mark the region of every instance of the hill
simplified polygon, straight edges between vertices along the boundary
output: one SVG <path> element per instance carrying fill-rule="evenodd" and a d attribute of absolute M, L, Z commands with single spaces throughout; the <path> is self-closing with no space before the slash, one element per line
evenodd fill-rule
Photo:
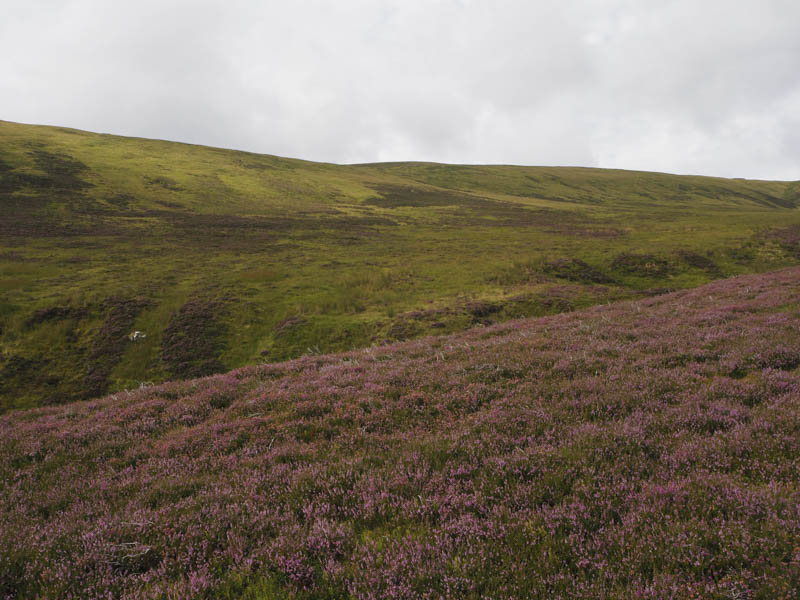
<path fill-rule="evenodd" d="M 800 262 L 800 186 L 796 183 L 735 180 L 594 169 L 422 164 L 333 165 L 176 143 L 102 135 L 69 129 L 0 122 L 0 411 L 84 399 L 153 382 L 206 375 L 249 364 L 374 345 L 520 317 L 550 314 L 605 302 L 699 285 L 720 277 L 779 268 Z"/>
<path fill-rule="evenodd" d="M 88 402 L 8 413 L 0 419 L 0 597 L 21 598 L 591 598 L 794 598 L 800 582 L 800 267 L 762 275 L 741 276 L 690 290 L 376 348 L 243 368 L 223 375 L 153 386 Z"/>

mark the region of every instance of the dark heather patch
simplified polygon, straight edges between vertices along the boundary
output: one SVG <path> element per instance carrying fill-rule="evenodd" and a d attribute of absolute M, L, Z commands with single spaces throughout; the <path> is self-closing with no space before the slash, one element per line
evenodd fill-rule
<path fill-rule="evenodd" d="M 25 173 L 6 169 L 0 173 L 0 202 L 2 206 L 0 213 L 0 236 L 13 237 L 53 237 L 96 233 L 96 224 L 79 225 L 75 224 L 65 224 L 63 220 L 57 220 L 44 211 L 54 200 L 77 204 L 89 201 L 83 194 L 84 190 L 93 185 L 81 179 L 81 175 L 88 171 L 88 166 L 66 155 L 54 154 L 41 150 L 34 150 L 29 153 L 37 169 L 45 174 Z"/>
<path fill-rule="evenodd" d="M 39 355 L 34 356 L 12 355 L 5 362 L 0 370 L 0 412 L 10 407 L 4 403 L 3 398 L 10 398 L 20 389 L 36 389 L 41 393 L 44 403 L 51 403 L 50 397 L 60 382 L 60 378 L 52 374 L 50 367 L 50 361 L 46 357 Z"/>
<path fill-rule="evenodd" d="M 86 317 L 88 313 L 87 309 L 83 307 L 56 306 L 46 308 L 37 310 L 24 322 L 24 327 L 29 328 L 50 321 L 57 321 L 75 318 L 79 319 Z"/>
<path fill-rule="evenodd" d="M 83 190 L 93 185 L 81 179 L 80 175 L 89 170 L 87 166 L 67 155 L 52 154 L 42 150 L 35 150 L 30 153 L 37 169 L 44 171 L 46 175 L 14 172 L 7 173 L 3 178 L 3 183 L 0 187 L 0 192 L 11 192 L 24 188 L 39 190 L 70 192 L 75 192 Z"/>
<path fill-rule="evenodd" d="M 471 302 L 466 305 L 466 309 L 475 321 L 482 321 L 493 315 L 502 311 L 504 305 L 491 302 L 482 302 Z"/>
<path fill-rule="evenodd" d="M 5 239 L 21 237 L 51 237 L 63 235 L 65 227 L 55 222 L 46 213 L 46 209 L 53 199 L 53 196 L 39 195 L 35 196 L 10 194 L 0 190 L 0 238 Z"/>
<path fill-rule="evenodd" d="M 153 187 L 160 187 L 170 191 L 181 191 L 184 189 L 174 180 L 165 176 L 159 176 L 153 177 L 145 176 L 144 179 L 146 185 Z"/>
<path fill-rule="evenodd" d="M 688 265 L 695 268 L 700 269 L 710 274 L 716 275 L 720 274 L 719 266 L 709 258 L 700 254 L 690 251 L 682 250 L 678 252 L 678 256 Z"/>
<path fill-rule="evenodd" d="M 105 301 L 106 311 L 106 318 L 100 330 L 94 335 L 88 354 L 84 389 L 83 394 L 85 398 L 97 397 L 105 393 L 108 387 L 108 378 L 115 367 L 121 359 L 129 341 L 128 337 L 133 327 L 136 318 L 143 309 L 151 305 L 151 301 L 141 298 L 126 299 L 122 298 L 111 298 Z"/>
<path fill-rule="evenodd" d="M 120 236 L 123 232 L 122 228 L 95 218 L 88 218 L 81 222 L 67 222 L 54 218 L 46 213 L 45 209 L 54 197 L 50 196 L 21 196 L 9 196 L 1 200 L 3 210 L 0 210 L 0 238 L 63 238 L 60 242 L 61 247 L 84 247 L 82 246 L 70 246 L 69 238 L 84 236 L 102 237 L 107 236 Z"/>
<path fill-rule="evenodd" d="M 52 154 L 41 150 L 37 150 L 32 152 L 36 166 L 47 173 L 45 187 L 67 190 L 82 190 L 93 186 L 82 179 L 78 176 L 89 170 L 85 164 L 67 155 Z"/>
<path fill-rule="evenodd" d="M 121 193 L 106 199 L 106 202 L 111 205 L 121 209 L 127 209 L 130 203 L 136 199 L 133 195 L 125 193 Z"/>
<path fill-rule="evenodd" d="M 666 277 L 671 271 L 671 265 L 664 259 L 651 254 L 622 253 L 616 256 L 612 263 L 612 268 L 626 274 L 644 277 Z"/>
<path fill-rule="evenodd" d="M 574 259 L 565 258 L 545 263 L 542 268 L 543 272 L 550 276 L 582 283 L 594 283 L 607 284 L 616 283 L 613 279 L 598 269 L 579 259 Z"/>
<path fill-rule="evenodd" d="M 768 238 L 776 241 L 795 258 L 800 258 L 800 225 L 793 225 L 788 227 L 770 230 L 767 234 Z"/>
<path fill-rule="evenodd" d="M 186 303 L 177 311 L 172 314 L 163 335 L 161 347 L 161 357 L 168 372 L 173 376 L 185 379 L 199 377 L 224 371 L 225 367 L 219 359 L 219 355 L 224 349 L 224 339 L 227 329 L 219 320 L 220 315 L 224 308 L 225 300 L 195 298 Z"/>
<path fill-rule="evenodd" d="M 534 226 L 553 229 L 555 233 L 571 235 L 594 235 L 593 230 L 587 226 L 593 222 L 585 216 L 578 216 L 566 211 L 560 211 L 548 209 L 534 209 L 510 202 L 505 202 L 445 189 L 425 188 L 397 185 L 376 185 L 371 188 L 381 195 L 366 200 L 365 204 L 385 208 L 431 208 L 438 209 L 439 223 L 454 226 L 467 226 L 471 225 L 486 226 L 496 225 L 505 226 Z M 597 230 L 603 238 L 617 233 L 611 234 L 610 230 Z"/>

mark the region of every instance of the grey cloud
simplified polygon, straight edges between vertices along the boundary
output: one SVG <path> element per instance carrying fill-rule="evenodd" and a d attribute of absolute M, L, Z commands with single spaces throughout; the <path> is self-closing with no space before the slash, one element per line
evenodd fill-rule
<path fill-rule="evenodd" d="M 687 1 L 576 0 L 556 3 L 515 0 L 311 0 L 281 3 L 228 0 L 110 2 L 98 0 L 14 0 L 4 5 L 0 43 L 0 119 L 56 124 L 114 133 L 179 140 L 331 162 L 394 160 L 535 164 L 566 164 L 764 178 L 800 179 L 800 4 L 793 0 Z"/>

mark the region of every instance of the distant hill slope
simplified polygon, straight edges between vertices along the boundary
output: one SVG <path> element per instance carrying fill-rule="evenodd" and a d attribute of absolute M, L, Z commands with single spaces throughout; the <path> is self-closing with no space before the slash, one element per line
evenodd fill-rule
<path fill-rule="evenodd" d="M 345 350 L 525 316 L 549 314 L 615 299 L 698 285 L 720 277 L 796 264 L 800 259 L 800 188 L 796 183 L 732 180 L 595 169 L 444 165 L 417 163 L 339 166 L 168 142 L 101 135 L 76 130 L 0 122 L 0 410 L 70 401 L 168 379 L 202 375 L 262 361 L 293 358 L 303 354 Z"/>
<path fill-rule="evenodd" d="M 0 417 L 0 597 L 23 598 L 489 598 L 794 598 L 800 582 L 800 267 L 762 275 L 741 276 L 687 291 L 376 348 L 251 367 L 208 378 L 166 384 L 66 406 L 17 411 Z"/>

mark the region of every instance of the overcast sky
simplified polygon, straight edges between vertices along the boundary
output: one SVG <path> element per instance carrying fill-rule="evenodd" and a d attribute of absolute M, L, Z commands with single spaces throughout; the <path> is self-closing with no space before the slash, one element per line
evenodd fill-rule
<path fill-rule="evenodd" d="M 593 166 L 771 179 L 800 179 L 800 0 L 268 0 L 2 0 L 0 7 L 0 120 L 68 126 L 95 131 L 191 142 L 338 163 L 399 160 Z"/>

